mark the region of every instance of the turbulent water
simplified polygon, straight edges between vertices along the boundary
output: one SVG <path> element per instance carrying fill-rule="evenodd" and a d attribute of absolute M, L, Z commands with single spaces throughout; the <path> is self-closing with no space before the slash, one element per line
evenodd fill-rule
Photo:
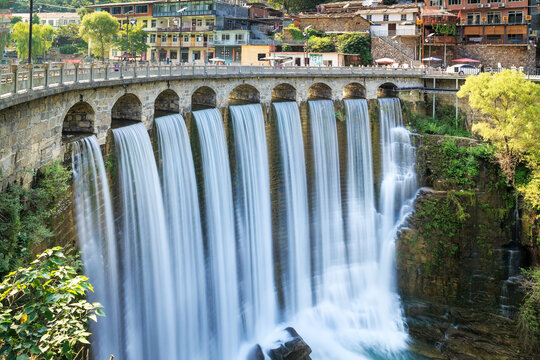
<path fill-rule="evenodd" d="M 175 323 L 180 324 L 177 342 L 179 351 L 177 357 L 181 359 L 208 359 L 210 345 L 208 319 L 208 313 L 203 241 L 196 180 L 193 161 L 187 129 L 184 120 L 181 115 L 171 115 L 156 119 L 156 124 L 160 158 L 160 168 L 166 216 L 170 241 L 171 253 L 171 261 L 173 268 L 175 286 L 174 290 L 175 306 Z"/>
<path fill-rule="evenodd" d="M 239 284 L 237 270 L 237 261 L 235 241 L 234 212 L 231 180 L 227 147 L 221 115 L 217 109 L 210 109 L 194 112 L 199 137 L 204 181 L 204 189 L 206 229 L 206 235 L 209 249 L 208 262 L 208 267 L 210 274 L 213 323 L 215 347 L 212 359 L 233 359 L 240 345 L 241 337 L 241 325 L 239 291 Z"/>
<path fill-rule="evenodd" d="M 73 184 L 75 197 L 74 205 L 78 236 L 85 273 L 94 287 L 94 293 L 89 294 L 89 301 L 99 301 L 107 311 L 107 317 L 102 319 L 97 323 L 91 323 L 93 349 L 96 358 L 105 359 L 111 354 L 124 355 L 120 340 L 124 331 L 121 321 L 120 297 L 118 296 L 119 282 L 119 274 L 113 213 L 109 189 L 102 154 L 95 136 L 91 136 L 74 143 L 72 150 Z"/>
<path fill-rule="evenodd" d="M 236 188 L 235 207 L 237 219 L 238 247 L 239 254 L 242 309 L 245 329 L 245 336 L 247 340 L 259 339 L 265 336 L 275 324 L 277 312 L 272 241 L 270 192 L 268 158 L 264 120 L 260 103 L 251 105 L 235 106 L 230 107 L 234 134 L 236 174 L 235 178 Z"/>
<path fill-rule="evenodd" d="M 346 146 L 338 142 L 338 130 L 333 101 L 309 101 L 310 114 L 308 136 L 313 147 L 306 150 L 314 160 L 307 172 L 301 121 L 297 103 L 275 103 L 275 136 L 279 153 L 274 156 L 280 179 L 271 178 L 264 116 L 260 104 L 232 107 L 228 148 L 223 118 L 217 109 L 195 111 L 191 145 L 184 119 L 179 114 L 156 119 L 158 167 L 147 130 L 141 123 L 113 130 L 117 168 L 115 189 L 117 217 L 114 225 L 104 166 L 95 136 L 76 143 L 73 154 L 77 221 L 85 267 L 109 316 L 95 332 L 94 358 L 149 359 L 245 359 L 246 350 L 258 341 L 266 350 L 272 337 L 286 326 L 293 326 L 312 348 L 312 359 L 324 360 L 384 359 L 401 358 L 408 339 L 399 298 L 395 289 L 394 241 L 399 227 L 409 213 L 416 190 L 415 153 L 408 130 L 404 129 L 399 99 L 379 99 L 380 117 L 380 149 L 373 150 L 366 100 L 346 100 Z M 373 151 L 380 152 L 381 182 L 375 185 Z M 279 229 L 284 235 L 283 245 L 273 244 L 273 234 Z M 279 208 L 272 208 L 270 190 L 279 192 Z M 279 212 L 277 228 L 272 229 L 272 211 Z"/>

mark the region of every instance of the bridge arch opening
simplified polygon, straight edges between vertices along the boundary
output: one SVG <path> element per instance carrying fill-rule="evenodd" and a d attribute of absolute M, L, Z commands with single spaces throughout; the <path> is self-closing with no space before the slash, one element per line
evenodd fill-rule
<path fill-rule="evenodd" d="M 398 97 L 397 85 L 393 84 L 395 83 L 388 82 L 379 86 L 377 92 L 377 97 L 383 98 L 394 97 Z"/>
<path fill-rule="evenodd" d="M 194 91 L 191 97 L 191 107 L 192 111 L 202 110 L 210 108 L 217 108 L 217 96 L 215 91 L 211 88 L 207 86 L 202 86 Z"/>
<path fill-rule="evenodd" d="M 234 105 L 250 104 L 255 103 L 260 103 L 260 94 L 258 90 L 254 87 L 245 83 L 234 88 L 229 95 L 229 104 Z"/>
<path fill-rule="evenodd" d="M 272 97 L 271 101 L 274 102 L 292 102 L 296 101 L 296 88 L 291 85 L 286 83 L 283 83 L 276 86 L 272 89 Z"/>
<path fill-rule="evenodd" d="M 310 100 L 332 100 L 332 89 L 327 84 L 321 83 L 315 83 L 309 87 L 307 99 Z"/>
<path fill-rule="evenodd" d="M 362 84 L 355 82 L 348 84 L 344 87 L 343 92 L 343 99 L 365 99 L 366 97 L 366 92 L 365 88 Z"/>
<path fill-rule="evenodd" d="M 95 113 L 91 105 L 83 101 L 79 101 L 70 108 L 64 118 L 62 130 L 62 137 L 64 141 L 69 140 L 70 137 L 78 135 L 89 135 L 94 133 L 94 127 Z"/>
<path fill-rule="evenodd" d="M 128 93 L 120 97 L 115 103 L 111 111 L 112 125 L 113 128 L 124 126 L 130 124 L 134 122 L 138 122 L 142 121 L 142 103 L 136 95 Z"/>
<path fill-rule="evenodd" d="M 158 117 L 173 114 L 178 114 L 180 111 L 179 102 L 179 98 L 178 94 L 174 91 L 170 89 L 166 89 L 159 94 L 156 99 L 154 103 L 154 117 Z"/>

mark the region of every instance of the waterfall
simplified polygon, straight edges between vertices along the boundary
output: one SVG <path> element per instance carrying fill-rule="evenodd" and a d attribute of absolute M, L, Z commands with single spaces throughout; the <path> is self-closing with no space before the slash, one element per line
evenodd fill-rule
<path fill-rule="evenodd" d="M 215 348 L 216 352 L 212 358 L 227 360 L 233 359 L 239 347 L 240 341 L 240 308 L 237 269 L 232 189 L 226 140 L 221 115 L 217 109 L 211 109 L 193 112 L 196 123 L 200 144 L 204 185 L 206 232 L 210 278 L 212 292 L 210 296 L 213 315 L 212 323 L 215 334 Z"/>
<path fill-rule="evenodd" d="M 311 278 L 309 224 L 305 159 L 303 147 L 301 121 L 297 104 L 293 102 L 273 103 L 276 113 L 276 120 L 281 153 L 281 160 L 285 197 L 287 254 L 286 259 L 287 265 L 285 277 L 284 291 L 286 316 L 290 319 L 301 310 L 308 308 L 312 305 L 311 292 Z"/>
<path fill-rule="evenodd" d="M 119 258 L 122 268 L 122 286 L 121 293 L 124 319 L 123 325 L 126 332 L 125 349 L 127 359 L 174 359 L 179 351 L 177 342 L 178 338 L 175 315 L 175 288 L 170 257 L 171 251 L 168 241 L 168 236 L 159 178 L 152 147 L 146 128 L 142 123 L 113 130 L 118 164 L 118 175 L 122 216 L 118 219 L 119 227 Z"/>
<path fill-rule="evenodd" d="M 175 322 L 181 325 L 179 335 L 176 339 L 179 351 L 176 358 L 181 359 L 209 359 L 208 315 L 203 242 L 196 180 L 193 161 L 188 134 L 184 120 L 180 114 L 156 118 L 156 124 L 160 158 L 160 169 L 163 188 L 164 203 L 171 249 L 171 261 L 173 265 L 176 314 Z"/>
<path fill-rule="evenodd" d="M 118 264 L 114 223 L 110 194 L 102 155 L 96 137 L 92 136 L 73 143 L 72 156 L 74 199 L 74 206 L 78 238 L 83 262 L 84 272 L 94 286 L 94 293 L 88 294 L 88 300 L 92 302 L 100 302 L 104 307 L 106 317 L 100 318 L 98 323 L 91 322 L 92 342 L 92 351 L 95 359 L 106 359 L 112 354 L 124 359 L 120 341 L 124 330 L 120 318 L 120 300 L 117 294 L 119 288 L 118 279 Z"/>
<path fill-rule="evenodd" d="M 235 203 L 240 261 L 242 313 L 245 325 L 246 340 L 259 339 L 275 325 L 277 312 L 272 241 L 270 192 L 268 160 L 264 119 L 260 104 L 247 105 L 230 107 L 234 134 L 235 150 L 235 189 Z"/>
<path fill-rule="evenodd" d="M 333 102 L 329 100 L 309 101 L 315 172 L 314 177 L 314 191 L 312 195 L 313 207 L 312 212 L 313 216 L 312 223 L 314 277 L 316 302 L 320 302 L 325 300 L 336 301 L 343 300 L 346 273 L 345 268 L 347 263 L 343 233 L 343 223 L 341 206 L 341 194 L 336 121 Z"/>

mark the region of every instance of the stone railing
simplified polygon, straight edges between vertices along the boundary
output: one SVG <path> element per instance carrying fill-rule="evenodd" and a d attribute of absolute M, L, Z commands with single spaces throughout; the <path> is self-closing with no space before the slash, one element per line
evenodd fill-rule
<path fill-rule="evenodd" d="M 94 86 L 103 86 L 110 82 L 160 79 L 189 78 L 235 77 L 267 76 L 292 77 L 296 76 L 339 77 L 345 76 L 378 77 L 439 77 L 458 78 L 463 76 L 447 73 L 441 69 L 431 68 L 404 68 L 382 67 L 314 67 L 284 66 L 251 66 L 229 65 L 215 65 L 153 64 L 92 64 L 83 66 L 79 64 L 69 67 L 61 65 L 53 67 L 46 64 L 38 67 L 14 66 L 0 74 L 0 101 L 16 94 L 25 94 L 29 92 L 78 84 L 86 84 Z M 538 74 L 527 76 L 536 81 L 540 80 Z"/>

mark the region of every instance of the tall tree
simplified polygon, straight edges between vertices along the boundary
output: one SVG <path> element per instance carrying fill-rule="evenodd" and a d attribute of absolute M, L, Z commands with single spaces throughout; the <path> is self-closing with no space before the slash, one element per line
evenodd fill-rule
<path fill-rule="evenodd" d="M 37 24 L 32 24 L 32 59 L 40 55 L 44 55 L 47 50 L 51 47 L 54 33 L 54 29 L 48 24 L 42 26 Z M 11 36 L 12 41 L 17 45 L 17 51 L 20 59 L 28 57 L 29 31 L 29 23 L 18 22 L 13 27 L 13 32 Z"/>
<path fill-rule="evenodd" d="M 276 8 L 285 9 L 289 13 L 295 13 L 303 11 L 315 10 L 317 5 L 326 1 L 318 0 L 268 0 L 268 4 Z"/>
<path fill-rule="evenodd" d="M 147 50 L 148 46 L 146 43 L 146 33 L 143 29 L 143 25 L 144 24 L 140 23 L 134 26 L 130 24 L 125 24 L 123 25 L 115 42 L 115 46 L 119 49 L 124 53 L 132 53 L 135 55 L 143 52 Z"/>
<path fill-rule="evenodd" d="M 540 104 L 540 85 L 527 80 L 522 72 L 506 70 L 497 74 L 483 73 L 477 76 L 469 76 L 457 95 L 461 97 L 467 96 L 471 107 L 479 112 L 479 117 L 473 122 L 472 131 L 494 145 L 496 149 L 496 156 L 501 167 L 509 182 L 517 187 L 524 197 L 536 208 L 540 210 Z M 516 169 L 519 165 L 526 166 L 528 174 L 527 179 L 516 184 Z"/>
<path fill-rule="evenodd" d="M 119 22 L 112 16 L 109 13 L 100 11 L 88 14 L 83 17 L 80 29 L 80 34 L 82 38 L 89 42 L 92 52 L 97 56 L 104 60 L 106 52 L 115 40 L 119 30 Z"/>

